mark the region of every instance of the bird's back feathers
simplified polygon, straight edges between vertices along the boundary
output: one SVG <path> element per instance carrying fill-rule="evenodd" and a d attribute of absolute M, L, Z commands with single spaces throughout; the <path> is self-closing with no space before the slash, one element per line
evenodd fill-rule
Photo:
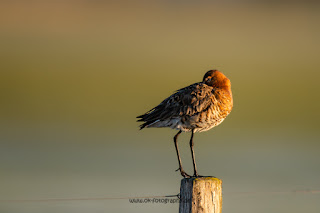
<path fill-rule="evenodd" d="M 147 127 L 169 127 L 185 131 L 189 131 L 193 129 L 196 131 L 205 131 L 221 123 L 231 110 L 232 106 L 232 97 L 231 92 L 210 86 L 202 82 L 199 82 L 186 87 L 179 90 L 175 93 L 161 102 L 160 104 L 144 114 L 137 117 L 144 124 L 140 125 L 140 129 Z"/>

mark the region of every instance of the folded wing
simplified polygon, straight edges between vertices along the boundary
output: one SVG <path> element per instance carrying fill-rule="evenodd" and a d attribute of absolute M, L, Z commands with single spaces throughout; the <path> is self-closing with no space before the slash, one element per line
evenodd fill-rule
<path fill-rule="evenodd" d="M 170 126 L 170 121 L 174 120 L 187 118 L 202 112 L 208 108 L 213 102 L 212 96 L 214 88 L 205 84 L 201 83 L 196 83 L 181 89 L 169 97 L 164 100 L 157 106 L 152 109 L 146 113 L 142 115 L 138 116 L 140 122 L 145 122 L 139 127 L 142 129 L 146 127 L 161 127 Z"/>

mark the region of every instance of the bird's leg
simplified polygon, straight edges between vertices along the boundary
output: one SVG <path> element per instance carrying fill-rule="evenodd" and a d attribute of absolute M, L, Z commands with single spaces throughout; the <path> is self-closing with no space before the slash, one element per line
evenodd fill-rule
<path fill-rule="evenodd" d="M 192 157 L 193 163 L 194 173 L 194 177 L 198 177 L 199 176 L 197 170 L 196 166 L 195 157 L 193 146 L 194 146 L 193 138 L 194 134 L 194 130 L 192 130 L 191 135 L 190 142 L 190 146 Z"/>
<path fill-rule="evenodd" d="M 186 178 L 192 177 L 186 173 L 183 169 L 182 167 L 181 160 L 178 147 L 177 140 L 178 136 L 180 135 L 182 131 L 180 130 L 174 137 L 174 142 L 175 146 L 178 159 L 179 165 L 179 169 L 175 170 L 177 171 L 180 170 L 181 175 Z"/>

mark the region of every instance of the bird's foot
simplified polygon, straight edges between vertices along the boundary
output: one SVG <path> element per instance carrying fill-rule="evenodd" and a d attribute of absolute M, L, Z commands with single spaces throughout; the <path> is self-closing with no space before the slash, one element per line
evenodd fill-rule
<path fill-rule="evenodd" d="M 175 171 L 179 171 L 180 170 L 181 175 L 185 178 L 190 178 L 191 176 L 185 172 L 182 168 L 179 168 Z"/>
<path fill-rule="evenodd" d="M 206 176 L 198 175 L 198 173 L 195 174 L 191 177 L 194 178 L 199 178 L 204 177 L 208 177 L 217 178 L 214 176 Z"/>
<path fill-rule="evenodd" d="M 199 177 L 206 177 L 201 175 L 196 174 L 195 173 L 192 177 L 198 178 Z"/>

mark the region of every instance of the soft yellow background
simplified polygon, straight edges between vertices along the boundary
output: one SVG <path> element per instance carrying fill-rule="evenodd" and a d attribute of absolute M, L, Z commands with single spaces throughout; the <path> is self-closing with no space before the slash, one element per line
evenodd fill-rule
<path fill-rule="evenodd" d="M 234 98 L 234 110 L 220 126 L 207 132 L 195 135 L 195 148 L 199 173 L 203 175 L 213 175 L 222 179 L 224 192 L 223 212 L 254 213 L 280 212 L 285 213 L 320 212 L 319 194 L 292 192 L 296 190 L 320 190 L 320 101 L 319 97 L 320 87 L 320 48 L 320 5 L 287 1 L 229 1 L 224 3 L 203 1 L 85 1 L 4 1 L 0 3 L 0 147 L 0 212 L 10 213 L 131 212 L 178 212 L 178 204 L 130 204 L 127 199 L 119 200 L 64 202 L 6 202 L 2 200 L 27 199 L 117 197 L 178 194 L 181 176 L 175 170 L 178 166 L 172 138 L 176 132 L 169 129 L 147 129 L 139 132 L 135 117 L 149 110 L 178 89 L 201 80 L 205 72 L 211 69 L 219 69 L 231 79 Z M 185 134 L 179 139 L 184 166 L 188 172 L 193 173 L 188 141 L 190 134 Z"/>

